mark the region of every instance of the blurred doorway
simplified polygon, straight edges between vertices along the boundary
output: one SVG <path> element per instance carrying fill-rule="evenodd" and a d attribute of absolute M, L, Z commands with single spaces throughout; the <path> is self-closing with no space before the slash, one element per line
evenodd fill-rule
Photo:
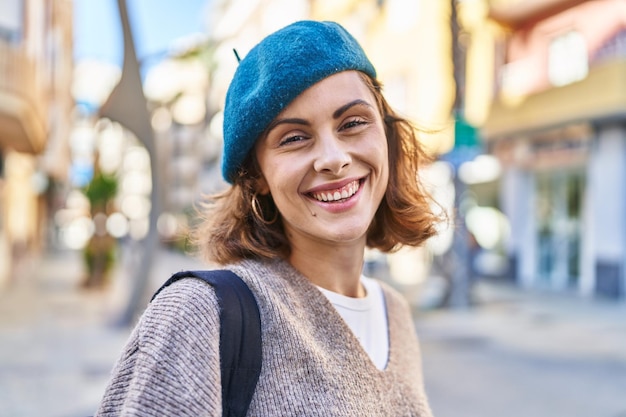
<path fill-rule="evenodd" d="M 583 170 L 569 170 L 538 172 L 535 177 L 536 181 L 536 211 L 537 229 L 536 233 L 537 249 L 537 279 L 536 284 L 540 287 L 549 289 L 560 290 L 577 287 L 580 275 L 581 255 L 581 223 L 585 182 Z"/>

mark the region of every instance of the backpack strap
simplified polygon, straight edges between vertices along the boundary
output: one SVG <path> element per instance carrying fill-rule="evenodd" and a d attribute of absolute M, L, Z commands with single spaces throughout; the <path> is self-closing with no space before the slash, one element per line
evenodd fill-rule
<path fill-rule="evenodd" d="M 213 286 L 220 306 L 220 345 L 223 417 L 242 417 L 246 415 L 260 374 L 262 361 L 260 313 L 254 295 L 244 281 L 236 274 L 228 270 L 203 270 L 201 271 L 181 271 L 171 276 L 153 295 L 151 302 L 162 289 L 181 279 L 190 277 L 200 279 Z"/>

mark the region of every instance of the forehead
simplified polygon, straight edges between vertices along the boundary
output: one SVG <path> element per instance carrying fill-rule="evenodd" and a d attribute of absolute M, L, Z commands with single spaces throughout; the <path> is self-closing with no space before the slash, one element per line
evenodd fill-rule
<path fill-rule="evenodd" d="M 298 96 L 279 114 L 277 118 L 281 118 L 294 112 L 311 111 L 319 110 L 321 108 L 336 108 L 356 99 L 360 99 L 370 103 L 373 108 L 376 108 L 376 101 L 372 93 L 363 79 L 361 74 L 356 71 L 345 71 L 330 76 L 318 82 L 307 89 Z"/>

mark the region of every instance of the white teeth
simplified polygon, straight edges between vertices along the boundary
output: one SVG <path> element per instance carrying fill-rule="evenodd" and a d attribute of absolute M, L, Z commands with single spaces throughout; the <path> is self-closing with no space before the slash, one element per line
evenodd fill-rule
<path fill-rule="evenodd" d="M 350 197 L 356 193 L 359 189 L 359 181 L 355 181 L 338 190 L 326 193 L 322 192 L 313 194 L 313 197 L 319 201 L 329 202 L 342 200 Z"/>

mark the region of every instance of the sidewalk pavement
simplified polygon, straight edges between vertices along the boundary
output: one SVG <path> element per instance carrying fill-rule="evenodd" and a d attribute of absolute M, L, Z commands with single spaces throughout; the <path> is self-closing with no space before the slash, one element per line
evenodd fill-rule
<path fill-rule="evenodd" d="M 58 251 L 45 254 L 23 273 L 10 288 L 0 293 L 0 417 L 82 417 L 93 414 L 108 380 L 110 371 L 131 330 L 112 326 L 126 296 L 129 277 L 123 273 L 124 264 L 110 289 L 102 291 L 85 291 L 78 286 L 82 275 L 80 254 L 72 251 Z M 484 281 L 477 288 L 478 305 L 465 310 L 417 311 L 416 318 L 418 331 L 426 347 L 425 354 L 442 342 L 474 341 L 485 338 L 521 351 L 564 357 L 610 358 L 619 363 L 626 363 L 626 304 L 581 300 L 575 296 L 553 295 L 525 292 L 509 286 Z M 150 286 L 154 289 L 175 271 L 204 267 L 199 261 L 163 249 L 155 257 Z"/>
<path fill-rule="evenodd" d="M 124 271 L 119 271 L 111 288 L 102 291 L 81 289 L 80 284 L 83 274 L 80 253 L 73 251 L 52 251 L 26 265 L 10 287 L 0 292 L 0 417 L 82 417 L 93 415 L 103 393 L 113 365 L 130 333 L 130 329 L 113 325 L 119 316 L 122 301 L 128 294 L 127 277 Z M 198 261 L 163 249 L 155 258 L 150 285 L 153 289 L 178 270 L 201 267 Z"/>
<path fill-rule="evenodd" d="M 422 311 L 416 315 L 416 327 L 421 340 L 424 374 L 426 389 L 435 417 L 475 416 L 480 417 L 626 417 L 626 303 L 604 300 L 584 300 L 573 294 L 551 294 L 524 290 L 484 280 L 476 289 L 477 304 L 469 309 Z"/>
<path fill-rule="evenodd" d="M 586 299 L 576 294 L 552 293 L 535 290 L 525 290 L 508 283 L 487 280 L 478 282 L 474 291 L 475 304 L 471 307 L 446 310 L 421 311 L 416 315 L 416 323 L 421 337 L 433 340 L 460 339 L 488 339 L 492 342 L 520 351 L 564 358 L 602 358 L 626 363 L 626 300 L 619 301 L 595 298 Z"/>

